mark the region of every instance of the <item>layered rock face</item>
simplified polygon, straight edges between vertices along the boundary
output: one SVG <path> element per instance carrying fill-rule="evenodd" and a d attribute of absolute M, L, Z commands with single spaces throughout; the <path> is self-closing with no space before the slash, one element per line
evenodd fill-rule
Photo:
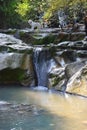
<path fill-rule="evenodd" d="M 34 80 L 34 74 L 32 58 L 32 47 L 28 46 L 20 40 L 17 39 L 9 35 L 1 34 L 0 35 L 0 83 L 4 84 L 13 83 L 19 83 L 24 85 L 25 86 L 29 86 L 27 85 L 31 86 L 34 85 L 35 81 Z"/>
<path fill-rule="evenodd" d="M 85 32 L 81 31 L 73 32 L 74 31 L 67 29 L 68 30 L 64 30 L 64 32 L 60 31 L 62 30 L 58 28 L 50 28 L 44 29 L 43 27 L 43 29 L 39 31 L 35 30 L 33 31 L 28 28 L 27 29 L 23 29 L 19 30 L 20 29 L 14 29 L 0 30 L 0 33 L 4 33 L 7 34 L 12 35 L 18 39 L 20 39 L 24 42 L 28 44 L 37 45 L 44 45 L 44 44 L 46 45 L 50 43 L 59 44 L 57 43 L 68 41 L 79 41 L 83 40 L 85 36 Z"/>
<path fill-rule="evenodd" d="M 53 85 L 55 89 L 58 90 L 65 92 L 74 93 L 72 94 L 77 94 L 85 96 L 87 96 L 87 83 L 86 79 L 87 75 L 86 70 L 87 72 L 87 53 L 86 49 L 87 43 L 86 39 L 85 39 L 81 41 L 69 42 L 71 41 L 62 42 L 58 44 L 55 46 L 56 50 L 55 61 L 56 59 L 57 64 L 57 68 L 54 68 L 49 74 L 49 81 L 50 85 L 49 86 L 53 87 Z"/>
<path fill-rule="evenodd" d="M 18 39 L 14 38 L 14 36 L 0 33 L 0 84 L 18 83 L 24 86 L 35 86 L 39 84 L 39 85 L 48 87 L 49 89 L 51 88 L 65 92 L 67 92 L 79 94 L 86 96 L 87 96 L 86 83 L 86 79 L 87 59 L 87 39 L 82 39 L 85 35 L 83 31 L 82 33 L 78 32 L 71 35 L 67 33 L 58 33 L 59 30 L 50 31 L 45 33 L 44 31 L 38 34 L 37 33 L 29 32 L 31 33 L 22 30 L 17 35 L 21 34 L 21 38 L 24 38 L 23 41 L 27 42 L 25 43 Z M 35 48 L 39 48 L 37 50 L 40 48 L 41 50 L 35 52 Z M 73 38 L 70 42 L 68 36 L 68 35 Z M 61 40 L 60 34 L 61 35 L 63 39 Z M 45 45 L 42 43 L 46 42 L 46 44 Z M 65 42 L 65 38 L 68 38 L 66 40 Z M 40 44 L 41 45 L 37 45 L 35 44 Z M 78 39 L 81 38 L 80 40 Z"/>

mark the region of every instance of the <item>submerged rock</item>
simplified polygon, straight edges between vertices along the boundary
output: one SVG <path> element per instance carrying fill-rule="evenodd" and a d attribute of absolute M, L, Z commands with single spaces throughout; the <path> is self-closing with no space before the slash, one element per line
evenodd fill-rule
<path fill-rule="evenodd" d="M 21 115 L 19 116 L 27 114 L 38 115 L 42 112 L 44 112 L 44 110 L 39 106 L 34 105 L 30 104 L 23 104 L 25 103 L 21 104 L 13 104 L 8 102 L 4 102 L 0 101 L 0 116 L 4 115 L 4 117 L 8 115 L 8 116 L 10 119 L 9 115 L 10 116 L 12 117 L 14 114 L 14 118 L 16 116 L 17 118 L 17 115 Z"/>

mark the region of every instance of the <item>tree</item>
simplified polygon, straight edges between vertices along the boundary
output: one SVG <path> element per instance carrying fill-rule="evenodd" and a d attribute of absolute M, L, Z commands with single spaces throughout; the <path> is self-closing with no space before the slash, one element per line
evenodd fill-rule
<path fill-rule="evenodd" d="M 17 24 L 17 19 L 19 19 L 19 17 L 17 13 L 15 11 L 17 5 L 17 1 L 19 0 L 0 0 L 0 18 L 1 16 L 0 24 L 0 28 L 3 28 L 4 26 L 4 28 L 8 26 L 8 27 L 15 26 L 16 22 Z"/>
<path fill-rule="evenodd" d="M 81 19 L 83 15 L 83 13 L 86 9 L 87 11 L 87 4 L 86 0 L 0 0 L 0 18 L 1 16 L 0 24 L 0 28 L 12 27 L 16 27 L 20 25 L 21 27 L 22 23 L 27 23 L 28 19 L 31 19 L 35 21 L 35 20 L 46 19 L 51 19 L 55 17 L 55 19 L 59 18 L 57 16 L 57 11 L 61 9 L 64 10 L 65 13 L 69 15 L 68 16 L 72 18 L 74 14 L 74 11 L 79 17 L 79 19 Z"/>
<path fill-rule="evenodd" d="M 82 21 L 82 18 L 83 20 L 85 10 L 87 10 L 87 1 L 85 0 L 49 0 L 48 3 L 49 1 L 49 6 L 45 13 L 44 18 L 48 18 L 49 19 L 53 17 L 54 23 L 55 21 L 55 20 L 53 16 L 55 16 L 59 10 L 63 10 L 67 16 L 68 21 L 73 21 L 75 14 L 78 19 L 78 21 Z M 57 16 L 56 18 L 58 18 Z"/>

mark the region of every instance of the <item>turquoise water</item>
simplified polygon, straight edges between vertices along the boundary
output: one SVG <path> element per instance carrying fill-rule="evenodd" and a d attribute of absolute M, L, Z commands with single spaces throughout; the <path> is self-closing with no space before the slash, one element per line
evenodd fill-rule
<path fill-rule="evenodd" d="M 12 104 L 18 105 L 19 104 L 31 104 L 34 106 L 32 111 L 28 111 L 26 112 L 22 110 L 23 111 L 11 110 L 7 109 L 7 110 L 0 111 L 0 130 L 87 130 L 87 99 L 82 97 L 69 95 L 65 94 L 57 93 L 50 91 L 45 92 L 43 91 L 39 91 L 29 90 L 28 88 L 24 88 L 18 87 L 20 88 L 14 87 L 1 87 L 0 90 L 0 101 L 6 101 Z M 5 109 L 4 105 L 3 108 L 4 109 Z"/>

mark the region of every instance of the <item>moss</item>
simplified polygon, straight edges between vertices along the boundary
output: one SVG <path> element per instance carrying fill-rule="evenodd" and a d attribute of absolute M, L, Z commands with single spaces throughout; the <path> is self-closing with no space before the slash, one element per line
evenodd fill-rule
<path fill-rule="evenodd" d="M 9 29 L 4 32 L 7 34 L 8 34 L 12 35 L 16 33 L 18 31 L 15 29 Z"/>
<path fill-rule="evenodd" d="M 6 46 L 0 46 L 0 52 L 7 52 L 8 51 L 8 47 Z"/>
<path fill-rule="evenodd" d="M 0 72 L 0 83 L 17 83 L 21 81 L 22 80 L 23 80 L 25 72 L 26 71 L 18 68 L 19 69 L 13 69 L 7 68 L 9 69 L 5 69 L 1 71 Z"/>
<path fill-rule="evenodd" d="M 32 54 L 33 50 L 34 49 L 30 49 L 24 48 L 26 49 L 22 48 L 24 49 L 10 47 L 8 46 L 0 46 L 0 52 L 12 52 L 21 53 Z"/>
<path fill-rule="evenodd" d="M 24 36 L 25 32 L 21 31 L 19 33 L 20 36 Z"/>
<path fill-rule="evenodd" d="M 85 35 L 84 33 L 78 33 L 80 32 L 76 33 L 77 32 L 71 33 L 64 33 L 62 32 L 58 34 L 54 42 L 54 44 L 56 44 L 60 42 L 69 41 L 79 41 L 84 39 Z"/>
<path fill-rule="evenodd" d="M 83 40 L 85 35 L 83 34 L 72 34 L 71 37 L 71 41 L 78 41 Z"/>
<path fill-rule="evenodd" d="M 57 78 L 55 78 L 53 83 L 53 87 L 57 85 L 59 83 L 59 79 Z"/>
<path fill-rule="evenodd" d="M 27 32 L 19 31 L 19 35 L 18 33 L 20 39 L 24 41 L 24 42 L 28 44 L 39 45 L 44 45 L 45 44 L 46 45 L 51 43 L 55 43 L 54 42 L 56 38 L 58 36 L 50 33 L 48 33 L 50 34 L 44 37 L 37 32 L 34 33 L 32 32 L 33 33 L 29 32 L 31 33 Z"/>
<path fill-rule="evenodd" d="M 20 31 L 19 34 L 19 38 L 24 42 L 28 44 L 33 44 L 33 41 L 34 43 L 36 39 L 32 36 L 32 34 L 26 32 Z"/>
<path fill-rule="evenodd" d="M 35 39 L 34 43 L 33 41 L 33 45 L 46 45 L 51 43 L 55 43 L 54 42 L 56 38 L 56 35 L 53 35 L 51 34 L 43 38 L 37 39 Z"/>
<path fill-rule="evenodd" d="M 49 77 L 50 78 L 52 82 L 52 86 L 54 87 L 59 84 L 59 82 L 65 78 L 65 75 L 59 76 L 61 75 L 58 75 L 50 74 Z"/>

